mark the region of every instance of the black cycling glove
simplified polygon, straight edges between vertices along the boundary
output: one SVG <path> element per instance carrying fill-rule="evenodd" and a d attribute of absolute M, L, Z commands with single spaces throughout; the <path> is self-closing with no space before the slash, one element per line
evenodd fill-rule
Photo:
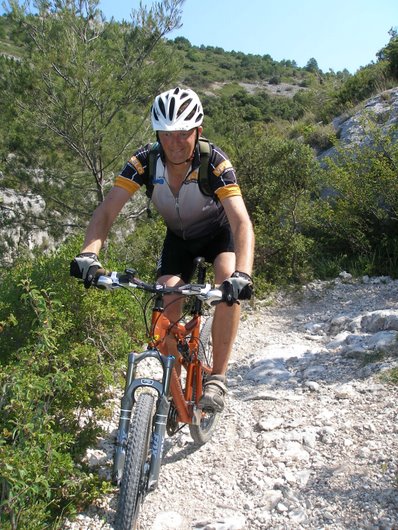
<path fill-rule="evenodd" d="M 102 268 L 101 264 L 98 260 L 98 256 L 94 253 L 89 252 L 85 252 L 76 256 L 70 264 L 70 275 L 77 278 L 84 280 L 84 286 L 88 289 L 92 284 L 93 280 L 97 271 Z"/>
<path fill-rule="evenodd" d="M 221 288 L 223 292 L 223 299 L 227 304 L 231 306 L 235 303 L 239 304 L 239 300 L 248 300 L 252 297 L 253 291 L 253 283 L 252 278 L 248 274 L 239 271 L 235 271 L 231 276 L 231 277 L 225 280 L 222 285 Z"/>

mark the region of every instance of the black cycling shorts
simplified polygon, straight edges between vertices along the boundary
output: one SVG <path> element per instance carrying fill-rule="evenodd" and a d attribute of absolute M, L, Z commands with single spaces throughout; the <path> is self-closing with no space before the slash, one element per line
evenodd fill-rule
<path fill-rule="evenodd" d="M 216 257 L 223 252 L 234 252 L 234 246 L 232 233 L 229 225 L 221 227 L 216 233 L 207 236 L 195 239 L 185 240 L 177 236 L 169 230 L 167 231 L 163 246 L 162 253 L 158 263 L 157 272 L 158 277 L 165 275 L 172 275 L 179 276 L 186 284 L 190 281 L 195 270 L 195 266 L 193 260 L 197 257 L 204 257 L 206 262 L 213 263 Z"/>

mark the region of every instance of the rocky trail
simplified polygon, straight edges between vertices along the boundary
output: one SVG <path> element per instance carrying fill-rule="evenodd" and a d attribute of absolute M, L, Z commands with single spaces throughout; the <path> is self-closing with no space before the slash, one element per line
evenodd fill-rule
<path fill-rule="evenodd" d="M 229 392 L 227 405 L 218 429 L 212 440 L 202 447 L 194 446 L 186 428 L 167 441 L 158 490 L 147 496 L 140 518 L 140 530 L 232 530 L 251 529 L 294 530 L 299 529 L 324 530 L 398 530 L 398 385 L 391 384 L 388 379 L 391 369 L 398 367 L 398 282 L 385 278 L 366 278 L 355 280 L 343 272 L 336 280 L 329 282 L 314 282 L 298 293 L 279 294 L 244 311 L 228 374 Z M 116 497 L 109 495 L 63 526 L 65 530 L 112 529 Z M 112 451 L 111 438 L 116 425 L 112 423 L 106 426 L 109 433 L 88 455 L 89 462 L 102 475 L 109 476 Z"/>

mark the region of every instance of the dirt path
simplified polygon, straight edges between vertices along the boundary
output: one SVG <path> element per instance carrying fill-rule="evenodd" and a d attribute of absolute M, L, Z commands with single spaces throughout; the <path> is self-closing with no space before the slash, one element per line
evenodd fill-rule
<path fill-rule="evenodd" d="M 385 381 L 382 375 L 398 365 L 396 338 L 398 327 L 398 282 L 382 278 L 355 282 L 345 275 L 333 282 L 317 282 L 306 287 L 301 294 L 277 296 L 245 311 L 228 373 L 229 389 L 228 404 L 217 432 L 210 442 L 199 448 L 192 445 L 187 429 L 168 440 L 158 489 L 147 497 L 141 516 L 140 530 L 194 529 L 213 530 L 263 529 L 282 530 L 308 529 L 397 530 L 398 524 L 397 453 L 397 409 L 398 388 Z M 65 525 L 65 529 L 111 529 L 116 499 L 109 495 L 72 522 Z M 109 442 L 104 440 L 100 451 L 95 453 L 101 472 L 109 472 Z"/>

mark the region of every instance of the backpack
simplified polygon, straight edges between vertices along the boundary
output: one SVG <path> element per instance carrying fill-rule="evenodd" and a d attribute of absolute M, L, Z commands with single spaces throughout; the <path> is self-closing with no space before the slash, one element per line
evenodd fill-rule
<path fill-rule="evenodd" d="M 212 152 L 212 148 L 209 141 L 205 138 L 201 137 L 198 141 L 199 142 L 200 158 L 201 162 L 200 163 L 198 178 L 198 184 L 201 192 L 207 196 L 213 196 L 210 186 L 208 173 L 209 171 L 209 162 Z M 158 156 L 160 152 L 160 144 L 157 142 L 152 145 L 149 152 L 148 169 L 144 177 L 144 183 L 146 187 L 146 195 L 150 200 L 152 195 L 154 186 L 153 181 L 155 174 L 156 164 Z"/>

